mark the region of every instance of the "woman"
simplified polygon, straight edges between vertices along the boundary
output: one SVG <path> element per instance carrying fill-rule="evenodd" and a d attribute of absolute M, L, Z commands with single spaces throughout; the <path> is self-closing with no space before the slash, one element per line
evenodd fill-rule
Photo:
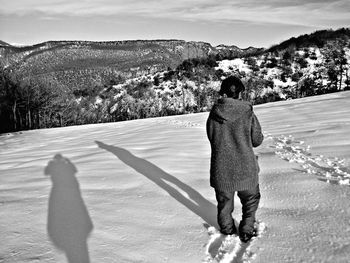
<path fill-rule="evenodd" d="M 210 183 L 215 190 L 217 202 L 217 217 L 221 233 L 229 235 L 238 233 L 232 217 L 232 213 L 234 208 L 234 195 L 236 191 L 242 203 L 242 219 L 239 225 L 239 236 L 243 242 L 249 241 L 255 234 L 254 226 L 256 213 L 260 198 L 259 182 L 258 178 L 259 168 L 257 159 L 252 148 L 259 146 L 263 141 L 263 136 L 259 122 L 253 111 L 252 105 L 248 102 L 240 100 L 241 92 L 246 89 L 240 79 L 234 76 L 230 76 L 222 81 L 221 88 L 219 94 L 222 96 L 213 107 L 209 115 L 207 122 L 207 135 L 211 145 L 211 150 Z"/>

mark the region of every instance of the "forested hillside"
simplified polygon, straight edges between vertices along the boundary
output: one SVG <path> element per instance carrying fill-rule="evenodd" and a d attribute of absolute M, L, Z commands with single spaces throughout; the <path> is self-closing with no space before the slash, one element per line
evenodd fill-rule
<path fill-rule="evenodd" d="M 350 43 L 350 29 L 319 31 L 287 40 L 268 49 L 250 48 L 243 50 L 233 46 L 222 46 L 212 47 L 208 44 L 200 42 L 166 41 L 84 42 L 48 42 L 29 47 L 1 46 L 0 109 L 1 132 L 40 128 L 125 120 L 196 112 L 207 111 L 216 99 L 221 79 L 232 74 L 240 76 L 247 87 L 243 98 L 255 104 L 321 94 L 349 89 Z"/>

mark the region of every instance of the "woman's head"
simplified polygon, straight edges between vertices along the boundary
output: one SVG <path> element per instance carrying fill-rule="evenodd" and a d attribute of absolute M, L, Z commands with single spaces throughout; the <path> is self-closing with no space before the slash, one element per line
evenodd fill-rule
<path fill-rule="evenodd" d="M 237 99 L 239 96 L 240 92 L 244 91 L 245 89 L 244 85 L 240 79 L 238 77 L 234 76 L 230 76 L 228 77 L 222 81 L 221 86 L 219 93 L 221 96 L 225 95 L 228 97 Z"/>

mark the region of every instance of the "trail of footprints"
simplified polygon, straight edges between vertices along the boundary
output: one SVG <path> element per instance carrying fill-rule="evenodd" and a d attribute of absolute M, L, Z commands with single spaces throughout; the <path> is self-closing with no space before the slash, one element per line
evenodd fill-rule
<path fill-rule="evenodd" d="M 287 136 L 281 135 L 283 136 L 276 137 L 268 136 L 273 140 L 273 144 L 271 147 L 275 149 L 275 154 L 285 161 L 291 162 L 298 163 L 306 173 L 314 175 L 320 180 L 330 183 L 335 184 L 342 185 L 346 185 L 350 186 L 350 168 L 346 166 L 344 159 L 340 159 L 336 157 L 326 157 L 322 155 L 317 155 L 313 156 L 310 152 L 310 146 L 304 145 L 304 142 L 296 140 L 291 135 Z"/>

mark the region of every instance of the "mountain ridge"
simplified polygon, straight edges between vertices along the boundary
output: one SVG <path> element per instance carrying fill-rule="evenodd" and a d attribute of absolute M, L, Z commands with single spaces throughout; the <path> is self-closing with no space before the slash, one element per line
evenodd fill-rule
<path fill-rule="evenodd" d="M 3 46 L 13 46 L 8 43 L 1 40 L 0 41 L 0 47 Z"/>
<path fill-rule="evenodd" d="M 293 47 L 297 48 L 304 47 L 308 47 L 312 46 L 323 47 L 327 42 L 336 40 L 340 38 L 344 39 L 345 38 L 350 38 L 350 27 L 345 27 L 335 30 L 319 30 L 309 34 L 304 34 L 297 37 L 292 37 L 278 44 L 272 46 L 265 51 L 272 52 L 284 50 Z"/>
<path fill-rule="evenodd" d="M 215 47 L 205 42 L 187 42 L 183 40 L 156 40 L 106 41 L 102 42 L 86 41 L 51 41 L 25 47 L 11 47 L 1 46 L 0 51 L 0 98 L 0 120 L 3 124 L 0 131 L 10 131 L 115 121 L 207 111 L 218 96 L 217 92 L 222 79 L 230 75 L 238 75 L 244 82 L 246 90 L 242 98 L 256 104 L 322 94 L 350 89 L 349 65 L 350 61 L 350 29 L 342 29 L 332 32 L 316 32 L 310 35 L 290 39 L 280 45 L 280 49 L 268 50 L 249 47 L 243 50 L 235 46 L 220 45 Z M 318 47 L 320 37 L 324 46 Z"/>
<path fill-rule="evenodd" d="M 11 67 L 21 75 L 39 76 L 48 79 L 54 79 L 73 90 L 76 86 L 86 85 L 90 85 L 97 82 L 104 83 L 108 82 L 114 76 L 118 75 L 124 78 L 130 78 L 156 72 L 167 70 L 170 68 L 175 68 L 186 59 L 197 58 L 206 58 L 220 54 L 227 55 L 233 53 L 238 56 L 251 51 L 251 49 L 246 51 L 238 48 L 217 48 L 206 42 L 200 41 L 189 41 L 173 39 L 157 39 L 153 40 L 134 40 L 112 41 L 49 41 L 27 46 L 20 47 L 14 46 L 0 46 L 0 65 L 5 68 Z"/>

